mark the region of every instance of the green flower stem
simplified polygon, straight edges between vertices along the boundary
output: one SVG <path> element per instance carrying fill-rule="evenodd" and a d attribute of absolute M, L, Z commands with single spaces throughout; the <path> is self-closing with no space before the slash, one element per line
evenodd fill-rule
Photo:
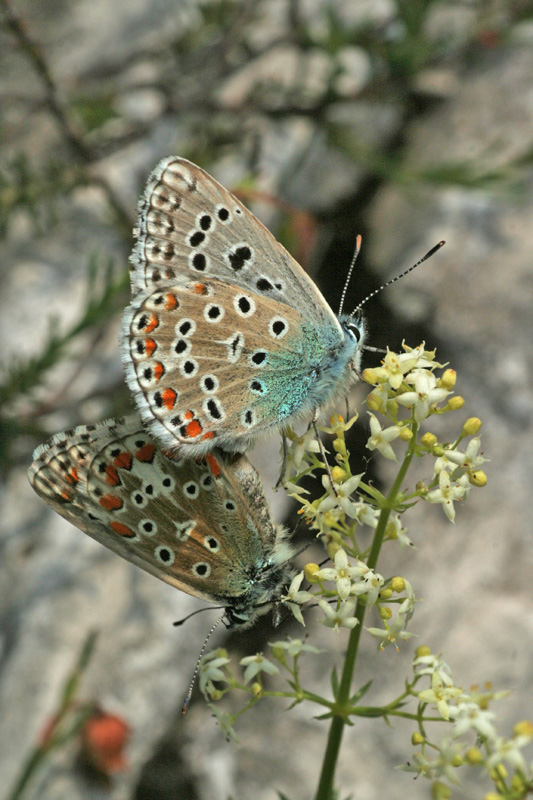
<path fill-rule="evenodd" d="M 315 800 L 333 800 L 333 783 L 343 734 L 348 714 L 348 703 L 360 638 L 363 627 L 366 605 L 358 600 L 356 607 L 355 616 L 359 623 L 351 631 L 341 679 L 335 705 L 336 713 L 332 721 L 330 728 Z M 404 460 L 380 514 L 379 520 L 375 531 L 368 561 L 368 565 L 371 569 L 375 569 L 383 542 L 389 517 L 415 453 L 415 447 L 417 436 L 417 425 L 413 422 L 413 437 Z"/>

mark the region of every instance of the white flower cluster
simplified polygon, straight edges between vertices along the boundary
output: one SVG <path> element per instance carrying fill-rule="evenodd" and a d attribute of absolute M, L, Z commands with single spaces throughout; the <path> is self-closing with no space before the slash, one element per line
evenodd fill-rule
<path fill-rule="evenodd" d="M 499 736 L 495 724 L 496 714 L 488 709 L 489 702 L 506 696 L 508 692 L 494 692 L 488 689 L 484 692 L 467 693 L 455 686 L 450 668 L 441 658 L 429 653 L 417 656 L 413 663 L 416 676 L 429 675 L 431 682 L 431 688 L 417 692 L 419 700 L 435 707 L 443 719 L 451 723 L 451 729 L 437 746 L 432 745 L 432 750 L 436 749 L 438 754 L 433 760 L 428 760 L 423 753 L 415 753 L 411 763 L 401 769 L 421 774 L 431 779 L 443 776 L 453 783 L 458 784 L 457 767 L 465 763 L 484 767 L 487 773 L 498 767 L 496 774 L 505 774 L 504 761 L 516 771 L 519 783 L 530 786 L 533 779 L 533 763 L 527 763 L 523 753 L 524 748 L 533 741 L 533 724 L 527 720 L 516 724 L 512 736 L 508 738 Z M 473 734 L 473 742 L 483 742 L 482 750 L 472 744 L 471 740 L 463 741 L 468 734 Z"/>

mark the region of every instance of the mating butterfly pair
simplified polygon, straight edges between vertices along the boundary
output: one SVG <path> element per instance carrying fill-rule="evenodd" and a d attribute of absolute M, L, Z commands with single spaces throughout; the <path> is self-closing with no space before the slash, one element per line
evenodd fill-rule
<path fill-rule="evenodd" d="M 272 521 L 258 475 L 243 453 L 260 435 L 313 417 L 357 378 L 366 328 L 360 315 L 336 317 L 310 278 L 246 207 L 198 166 L 173 156 L 162 161 L 151 175 L 138 209 L 137 242 L 132 254 L 132 301 L 123 318 L 122 355 L 128 380 L 141 416 L 84 427 L 57 436 L 36 450 L 29 476 L 34 490 L 63 517 L 114 551 L 163 580 L 195 596 L 224 605 L 229 626 L 250 624 L 259 611 L 278 599 L 292 572 L 285 532 Z"/>

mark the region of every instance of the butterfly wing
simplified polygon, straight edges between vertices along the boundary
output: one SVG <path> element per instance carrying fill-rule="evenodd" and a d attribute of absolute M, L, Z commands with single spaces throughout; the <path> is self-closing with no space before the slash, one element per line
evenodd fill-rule
<path fill-rule="evenodd" d="M 344 335 L 330 326 L 318 327 L 297 310 L 274 299 L 212 277 L 194 281 L 182 276 L 163 288 L 139 293 L 125 314 L 123 334 L 123 350 L 128 382 L 145 421 L 164 444 L 197 455 L 219 446 L 230 451 L 244 451 L 258 434 L 312 415 L 315 409 L 327 403 L 341 381 L 346 359 Z"/>
<path fill-rule="evenodd" d="M 270 517 L 257 473 L 244 456 L 232 464 L 210 455 L 200 464 L 191 460 L 177 461 L 169 459 L 147 434 L 137 416 L 93 426 L 84 426 L 57 436 L 36 450 L 29 474 L 30 483 L 40 497 L 64 518 L 119 555 L 164 581 L 190 594 L 209 601 L 230 605 L 248 592 L 250 569 L 266 560 L 275 548 L 279 534 Z"/>
<path fill-rule="evenodd" d="M 132 266 L 131 281 L 133 294 L 148 288 L 154 288 L 184 273 L 197 278 L 213 275 L 228 282 L 303 311 L 317 323 L 327 324 L 340 330 L 338 321 L 314 283 L 298 264 L 268 230 L 242 203 L 201 168 L 183 158 L 169 157 L 160 162 L 150 176 L 138 206 L 138 223 L 134 232 L 138 238 L 131 257 Z"/>

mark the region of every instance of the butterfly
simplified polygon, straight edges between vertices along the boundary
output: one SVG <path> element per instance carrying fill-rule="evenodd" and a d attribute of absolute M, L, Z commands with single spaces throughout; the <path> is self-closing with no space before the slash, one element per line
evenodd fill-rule
<path fill-rule="evenodd" d="M 245 206 L 203 170 L 185 159 L 171 156 L 160 162 L 150 177 L 139 205 L 131 274 L 133 300 L 124 315 L 121 348 L 128 383 L 144 422 L 166 448 L 195 457 L 218 447 L 230 452 L 245 452 L 261 434 L 305 420 L 313 420 L 358 378 L 366 325 L 361 314 L 336 316 L 310 277 Z"/>
<path fill-rule="evenodd" d="M 292 553 L 285 529 L 275 524 L 270 515 L 260 479 L 255 469 L 246 457 L 215 452 L 197 460 L 169 458 L 158 443 L 148 435 L 138 415 L 59 433 L 35 451 L 28 478 L 35 492 L 61 516 L 120 556 L 182 591 L 225 608 L 225 621 L 228 627 L 246 627 L 278 601 L 294 571 L 288 560 Z"/>

